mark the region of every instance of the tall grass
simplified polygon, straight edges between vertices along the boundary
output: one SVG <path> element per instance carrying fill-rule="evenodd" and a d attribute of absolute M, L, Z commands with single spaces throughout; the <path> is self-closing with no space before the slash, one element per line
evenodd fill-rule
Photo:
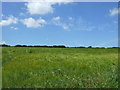
<path fill-rule="evenodd" d="M 117 49 L 107 49 L 79 48 L 46 48 L 16 47 L 4 47 L 3 50 L 3 62 L 2 60 L 3 66 L 3 88 L 117 88 L 118 86 L 118 79 L 117 75 L 118 71 L 118 54 Z"/>

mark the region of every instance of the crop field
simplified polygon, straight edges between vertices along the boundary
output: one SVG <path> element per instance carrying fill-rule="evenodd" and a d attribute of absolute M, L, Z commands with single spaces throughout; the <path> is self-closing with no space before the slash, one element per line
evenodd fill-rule
<path fill-rule="evenodd" d="M 3 88 L 117 88 L 118 86 L 118 49 L 116 48 L 65 48 L 51 48 L 31 47 L 3 47 L 2 50 L 2 84 Z"/>

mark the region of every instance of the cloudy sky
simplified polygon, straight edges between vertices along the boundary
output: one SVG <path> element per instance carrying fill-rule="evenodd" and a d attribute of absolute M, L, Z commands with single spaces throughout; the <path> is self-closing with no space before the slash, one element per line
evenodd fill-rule
<path fill-rule="evenodd" d="M 103 46 L 107 47 L 112 46 L 117 46 L 118 36 L 118 14 L 119 12 L 117 6 L 118 8 L 118 3 L 116 2 L 64 2 L 58 2 L 60 3 L 54 2 L 43 2 L 39 3 L 27 2 L 5 2 L 3 3 L 2 4 L 2 12 L 1 17 L 2 15 L 2 19 L 0 22 L 0 26 L 2 26 L 2 39 L 1 43 L 4 43 L 12 45 L 20 44 L 33 45 L 56 45 L 77 46 Z"/>

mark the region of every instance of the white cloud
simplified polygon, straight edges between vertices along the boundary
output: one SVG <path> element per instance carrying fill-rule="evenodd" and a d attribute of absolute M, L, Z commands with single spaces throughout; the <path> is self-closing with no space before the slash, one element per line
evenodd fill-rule
<path fill-rule="evenodd" d="M 73 18 L 71 17 L 69 17 L 68 20 L 73 20 Z"/>
<path fill-rule="evenodd" d="M 6 42 L 4 41 L 0 41 L 0 44 L 6 44 Z"/>
<path fill-rule="evenodd" d="M 65 30 L 69 30 L 71 25 L 70 23 L 61 22 L 60 19 L 62 18 L 58 16 L 57 17 L 53 17 L 52 20 L 52 24 L 63 28 Z"/>
<path fill-rule="evenodd" d="M 35 14 L 44 15 L 49 13 L 53 13 L 54 10 L 53 5 L 58 4 L 59 4 L 59 5 L 63 3 L 64 4 L 66 4 L 71 2 L 74 0 L 70 0 L 67 2 L 64 0 L 43 0 L 36 2 L 32 1 L 34 2 L 29 2 L 25 4 L 27 8 L 27 10 L 31 15 Z"/>
<path fill-rule="evenodd" d="M 30 2 L 26 4 L 28 12 L 33 15 L 34 14 L 38 14 L 42 15 L 50 13 L 53 13 L 53 9 L 51 4 L 49 3 L 47 3 L 43 2 L 39 3 Z"/>
<path fill-rule="evenodd" d="M 9 18 L 8 16 L 6 20 L 2 20 L 0 23 L 0 26 L 7 26 L 11 24 L 16 24 L 18 21 L 18 19 L 13 16 L 9 16 Z"/>
<path fill-rule="evenodd" d="M 63 29 L 67 30 L 68 28 L 69 30 L 69 26 L 65 24 L 60 25 L 64 28 Z"/>
<path fill-rule="evenodd" d="M 23 24 L 27 26 L 26 27 L 31 28 L 35 28 L 42 27 L 45 23 L 46 25 L 46 21 L 44 19 L 40 18 L 36 20 L 34 18 L 30 17 L 31 18 L 27 18 L 23 20 L 22 21 Z"/>
<path fill-rule="evenodd" d="M 119 8 L 114 8 L 109 10 L 109 14 L 110 16 L 114 16 L 120 13 L 120 8 L 118 9 Z"/>
<path fill-rule="evenodd" d="M 38 23 L 42 24 L 46 24 L 46 21 L 40 17 L 37 21 L 38 21 Z"/>
<path fill-rule="evenodd" d="M 57 22 L 59 23 L 55 23 L 55 25 L 62 27 L 64 30 L 68 30 L 70 26 L 67 24 L 63 24 L 65 23 Z"/>
<path fill-rule="evenodd" d="M 53 17 L 52 20 L 52 24 L 53 24 L 62 28 L 65 30 L 70 30 L 71 27 L 73 27 L 73 23 L 69 22 L 71 23 L 65 22 L 67 21 L 62 22 L 60 21 L 61 17 L 59 16 L 55 17 Z M 73 19 L 72 16 L 71 18 Z M 69 18 L 68 17 L 68 19 L 69 19 Z"/>
<path fill-rule="evenodd" d="M 60 18 L 59 16 L 58 17 L 54 17 L 51 19 L 57 21 L 61 19 Z"/>
<path fill-rule="evenodd" d="M 16 27 L 9 27 L 13 30 L 18 30 L 18 28 Z"/>

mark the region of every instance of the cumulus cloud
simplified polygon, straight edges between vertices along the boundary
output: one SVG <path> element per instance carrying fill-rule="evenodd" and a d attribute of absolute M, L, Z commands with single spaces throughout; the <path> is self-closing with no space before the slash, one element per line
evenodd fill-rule
<path fill-rule="evenodd" d="M 66 0 L 42 0 L 37 2 L 32 1 L 34 2 L 29 2 L 25 4 L 27 8 L 28 13 L 30 13 L 32 15 L 36 14 L 43 15 L 50 13 L 53 13 L 54 10 L 53 5 L 58 4 L 59 4 L 59 5 L 63 3 L 64 4 L 66 4 L 71 2 L 74 0 L 70 0 L 66 2 Z"/>
<path fill-rule="evenodd" d="M 16 27 L 9 27 L 13 30 L 18 30 L 18 28 Z"/>
<path fill-rule="evenodd" d="M 118 9 L 119 8 L 114 8 L 109 10 L 109 14 L 110 16 L 114 16 L 120 13 L 120 8 Z"/>
<path fill-rule="evenodd" d="M 26 4 L 28 12 L 33 15 L 34 14 L 38 14 L 42 15 L 50 13 L 53 13 L 53 9 L 51 4 L 49 3 L 47 3 L 43 2 L 39 3 L 30 2 Z"/>
<path fill-rule="evenodd" d="M 54 17 L 51 19 L 57 21 L 61 19 L 60 18 L 59 16 L 58 17 Z"/>
<path fill-rule="evenodd" d="M 46 25 L 46 21 L 44 19 L 40 18 L 36 20 L 34 18 L 30 17 L 31 18 L 27 18 L 23 20 L 21 20 L 24 25 L 26 25 L 26 27 L 31 28 L 35 28 L 42 27 L 45 23 Z"/>
<path fill-rule="evenodd" d="M 2 20 L 0 23 L 0 26 L 7 26 L 11 24 L 16 24 L 18 21 L 18 19 L 13 16 L 9 16 L 9 18 L 8 16 L 6 20 Z"/>

